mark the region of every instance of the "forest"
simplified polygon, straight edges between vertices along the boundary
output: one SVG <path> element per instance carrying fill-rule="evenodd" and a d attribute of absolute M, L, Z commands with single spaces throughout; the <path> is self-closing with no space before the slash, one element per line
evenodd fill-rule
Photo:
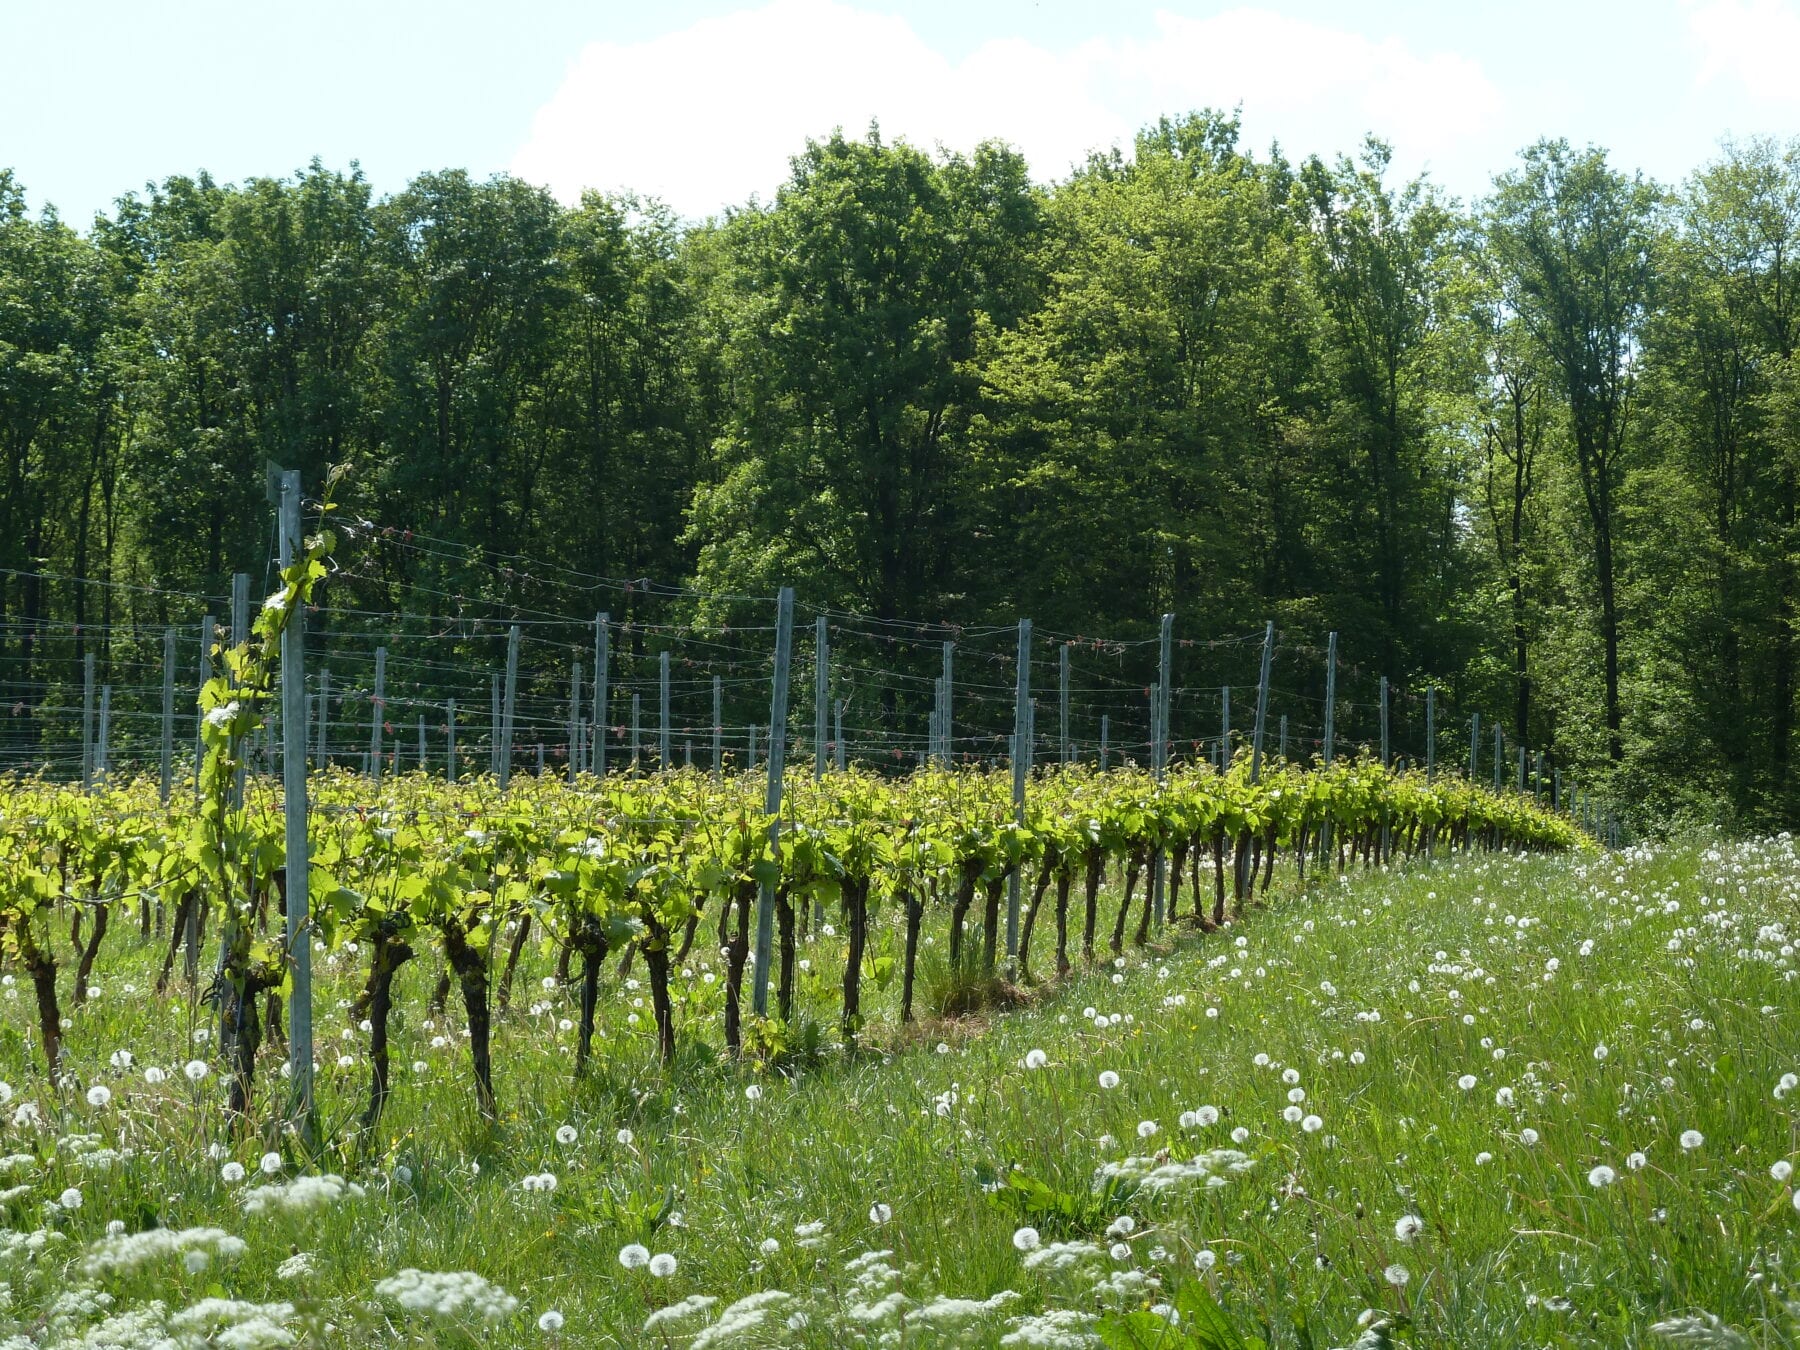
<path fill-rule="evenodd" d="M 369 526 L 321 585 L 339 644 L 406 633 L 456 660 L 493 658 L 509 615 L 566 615 L 572 643 L 604 608 L 641 658 L 664 631 L 719 632 L 764 622 L 779 585 L 874 632 L 958 632 L 1030 616 L 1047 631 L 1133 641 L 1122 662 L 1147 661 L 1165 610 L 1198 639 L 1278 629 L 1320 647 L 1334 630 L 1351 680 L 1386 675 L 1400 695 L 1436 688 L 1446 720 L 1474 711 L 1649 819 L 1777 827 L 1795 817 L 1796 513 L 1800 449 L 1800 141 L 1729 143 L 1681 184 L 1655 184 L 1597 149 L 1550 140 L 1525 148 L 1474 203 L 1396 176 L 1381 141 L 1335 161 L 1251 150 L 1231 113 L 1167 118 L 1052 184 L 998 142 L 963 156 L 842 130 L 801 147 L 779 191 L 698 223 L 635 197 L 591 194 L 572 207 L 518 178 L 432 171 L 381 197 L 354 165 L 223 184 L 203 173 L 144 186 L 83 227 L 31 206 L 27 185 L 0 169 L 0 718 L 8 748 L 42 755 L 70 737 L 86 659 L 122 683 L 159 650 L 166 624 L 193 624 L 240 570 L 267 577 L 272 543 L 265 465 L 298 468 L 309 487 L 347 464 L 340 500 Z M 878 715 L 925 717 L 889 690 Z"/>

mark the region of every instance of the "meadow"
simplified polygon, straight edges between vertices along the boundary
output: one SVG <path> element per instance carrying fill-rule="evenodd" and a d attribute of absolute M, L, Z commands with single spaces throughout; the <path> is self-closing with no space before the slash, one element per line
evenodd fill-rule
<path fill-rule="evenodd" d="M 31 988 L 9 970 L 0 987 L 0 1347 L 493 1345 L 498 1346 L 1241 1346 L 1797 1344 L 1800 1319 L 1787 1309 L 1797 1228 L 1793 939 L 1800 859 L 1788 837 L 1606 853 L 1462 855 L 1297 879 L 1285 867 L 1262 902 L 1215 933 L 1175 935 L 1084 965 L 1001 1011 L 871 1029 L 855 1055 L 826 1044 L 776 1060 L 732 1059 L 693 1036 L 666 1065 L 634 975 L 601 1003 L 590 1072 L 572 1077 L 576 989 L 556 978 L 554 952 L 530 947 L 495 1033 L 499 1119 L 485 1120 L 470 1089 L 462 1019 L 430 1008 L 435 962 L 413 961 L 396 976 L 393 1095 L 372 1141 L 354 1129 L 368 1088 L 354 949 L 318 955 L 321 1156 L 301 1160 L 291 1137 L 232 1129 L 207 1052 L 214 1016 L 183 984 L 152 997 L 162 946 L 127 936 L 110 948 L 84 1004 L 66 1010 L 66 1086 L 53 1092 L 28 1060 Z M 800 1017 L 828 1020 L 840 935 L 822 925 L 803 942 Z M 701 943 L 671 978 L 678 1009 L 708 1006 L 723 962 Z M 930 935 L 920 965 L 928 990 L 951 979 Z"/>

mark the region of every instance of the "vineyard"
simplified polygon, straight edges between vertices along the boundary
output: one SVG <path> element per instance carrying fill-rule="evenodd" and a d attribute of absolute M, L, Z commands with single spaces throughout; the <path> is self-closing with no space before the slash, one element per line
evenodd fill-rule
<path fill-rule="evenodd" d="M 1034 782 L 1022 827 L 1015 819 L 1009 774 L 933 770 L 894 780 L 852 770 L 815 781 L 795 772 L 772 843 L 758 777 L 716 780 L 697 772 L 578 783 L 522 777 L 504 795 L 487 779 L 453 785 L 421 775 L 391 779 L 376 793 L 359 776 L 336 773 L 313 784 L 309 884 L 315 950 L 362 966 L 356 1017 L 368 1020 L 369 1095 L 363 1126 L 375 1126 L 389 1090 L 388 1037 L 395 974 L 406 961 L 435 957 L 441 972 L 431 1006 L 440 1015 L 453 985 L 468 1020 L 473 1094 L 488 1115 L 497 1109 L 490 1032 L 494 1007 L 509 1004 L 521 955 L 534 941 L 556 953 L 556 980 L 580 989 L 572 1072 L 583 1073 L 601 1015 L 602 964 L 616 953 L 627 972 L 640 957 L 661 1058 L 675 1059 L 678 1032 L 761 1053 L 797 1025 L 798 953 L 816 937 L 843 938 L 834 1027 L 849 1046 L 879 1020 L 903 1027 L 917 1019 L 920 943 L 941 943 L 947 970 L 930 1017 L 1003 1000 L 1034 979 L 1033 945 L 1045 974 L 1145 945 L 1168 924 L 1206 933 L 1228 924 L 1283 870 L 1362 863 L 1472 848 L 1565 849 L 1577 843 L 1576 828 L 1524 799 L 1345 760 L 1320 773 L 1283 765 L 1251 782 L 1247 760 L 1222 776 L 1205 767 L 1175 771 L 1160 783 L 1141 771 L 1051 770 Z M 249 809 L 210 823 L 186 808 L 162 809 L 153 782 L 142 780 L 92 795 L 26 781 L 9 788 L 3 819 L 7 945 L 36 990 L 39 1062 L 54 1079 L 83 1072 L 63 1054 L 64 1005 L 81 1006 L 107 940 L 155 942 L 162 953 L 154 993 L 204 972 L 220 1011 L 220 1057 L 233 1082 L 232 1109 L 246 1110 L 265 1030 L 278 1036 L 288 971 L 278 918 L 287 908 L 281 811 Z M 775 898 L 774 1017 L 746 1027 L 745 968 L 753 963 L 753 913 L 763 881 Z M 723 960 L 721 976 L 698 987 L 677 977 L 698 948 Z M 213 837 L 227 839 L 232 865 L 213 870 L 230 888 L 209 887 L 203 858 Z M 865 1002 L 865 981 L 886 992 L 881 1009 Z M 826 1014 L 815 996 L 805 1015 Z"/>

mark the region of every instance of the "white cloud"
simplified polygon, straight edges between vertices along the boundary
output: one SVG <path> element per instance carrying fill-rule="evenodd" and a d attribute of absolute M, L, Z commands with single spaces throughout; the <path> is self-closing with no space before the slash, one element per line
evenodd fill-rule
<path fill-rule="evenodd" d="M 1015 38 L 986 43 L 956 63 L 928 46 L 903 19 L 828 0 L 773 0 L 760 8 L 709 19 L 639 44 L 593 43 L 582 51 L 553 97 L 539 111 L 510 169 L 572 200 L 584 188 L 630 188 L 660 197 L 689 216 L 703 216 L 756 193 L 767 199 L 786 176 L 788 156 L 837 125 L 856 135 L 877 117 L 886 136 L 965 151 L 986 137 L 1016 144 L 1043 180 L 1060 176 L 1094 149 L 1128 144 L 1136 128 L 1162 114 L 1243 104 L 1246 137 L 1258 145 L 1278 137 L 1290 154 L 1352 150 L 1369 130 L 1395 141 L 1403 171 L 1491 136 L 1503 100 L 1477 62 L 1451 53 L 1419 53 L 1396 38 L 1376 39 L 1246 7 L 1199 20 L 1159 11 L 1152 39 L 1092 39 L 1064 52 Z"/>
<path fill-rule="evenodd" d="M 1702 87 L 1721 80 L 1738 86 L 1753 99 L 1788 105 L 1800 103 L 1800 10 L 1782 0 L 1712 0 L 1691 12 L 1688 24 L 1704 55 L 1698 79 Z"/>

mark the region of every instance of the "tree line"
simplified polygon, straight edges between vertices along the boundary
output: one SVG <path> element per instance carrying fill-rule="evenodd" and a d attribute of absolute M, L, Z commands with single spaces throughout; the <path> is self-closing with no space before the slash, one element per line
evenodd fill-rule
<path fill-rule="evenodd" d="M 1796 668 L 1800 141 L 1729 144 L 1681 185 L 1660 185 L 1562 140 L 1529 146 L 1474 204 L 1395 175 L 1384 143 L 1332 161 L 1252 152 L 1232 114 L 1168 117 L 1048 186 L 1006 145 L 935 154 L 870 131 L 807 142 L 778 191 L 697 225 L 634 196 L 589 194 L 570 208 L 520 179 L 435 171 L 379 197 L 354 166 L 222 184 L 202 172 L 129 192 L 85 231 L 28 208 L 24 184 L 0 170 L 0 692 L 15 723 L 68 696 L 90 650 L 105 670 L 137 660 L 238 570 L 263 571 L 270 549 L 264 463 L 300 468 L 309 485 L 348 462 L 347 503 L 412 548 L 349 547 L 324 593 L 377 631 L 395 611 L 455 644 L 445 618 L 531 611 L 742 625 L 778 586 L 874 622 L 1004 623 L 1024 613 L 1052 632 L 1146 638 L 1171 608 L 1197 633 L 1338 630 L 1347 662 L 1505 722 L 1510 735 L 1649 811 L 1789 822 L 1800 797 L 1792 762 Z M 915 715 L 890 688 L 881 715 Z"/>

